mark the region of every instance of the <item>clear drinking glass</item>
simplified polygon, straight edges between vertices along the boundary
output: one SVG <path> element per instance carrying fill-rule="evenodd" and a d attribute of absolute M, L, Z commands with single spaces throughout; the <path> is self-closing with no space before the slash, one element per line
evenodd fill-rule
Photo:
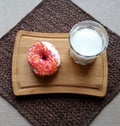
<path fill-rule="evenodd" d="M 70 32 L 69 35 L 70 54 L 70 56 L 73 60 L 76 63 L 84 65 L 91 63 L 100 55 L 105 51 L 108 46 L 109 39 L 108 34 L 105 28 L 100 24 L 94 21 L 88 20 L 84 21 L 82 21 L 73 26 L 73 27 Z"/>

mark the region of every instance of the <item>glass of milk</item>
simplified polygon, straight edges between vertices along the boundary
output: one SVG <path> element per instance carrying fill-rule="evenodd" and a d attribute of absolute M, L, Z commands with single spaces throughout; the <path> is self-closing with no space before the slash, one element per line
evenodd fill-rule
<path fill-rule="evenodd" d="M 70 51 L 70 55 L 74 62 L 80 64 L 85 65 L 91 63 L 100 55 L 105 51 L 108 46 L 108 43 L 109 39 L 108 34 L 105 28 L 100 24 L 94 21 L 88 20 L 80 22 L 75 25 L 74 25 L 69 34 L 69 39 Z"/>

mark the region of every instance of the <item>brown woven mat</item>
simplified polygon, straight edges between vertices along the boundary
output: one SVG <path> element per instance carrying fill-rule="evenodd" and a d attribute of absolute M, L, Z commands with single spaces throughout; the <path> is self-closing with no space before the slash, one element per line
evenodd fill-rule
<path fill-rule="evenodd" d="M 19 30 L 24 30 L 40 32 L 69 32 L 72 26 L 76 23 L 80 21 L 89 19 L 90 20 L 95 20 L 95 19 L 78 7 L 68 0 L 45 0 L 36 7 L 36 8 L 23 19 L 11 30 L 4 36 L 0 40 L 0 92 L 3 97 L 8 101 L 25 117 L 35 126 L 45 125 L 48 126 L 67 126 L 65 125 L 72 126 L 85 126 L 90 124 L 90 123 L 106 104 L 108 104 L 113 98 L 120 90 L 120 37 L 114 33 L 107 29 L 109 34 L 110 40 L 108 51 L 109 71 L 108 85 L 108 89 L 107 96 L 103 98 L 99 98 L 90 96 L 79 95 L 69 94 L 63 94 L 39 95 L 19 97 L 15 97 L 13 94 L 11 76 L 12 56 L 13 52 L 13 48 L 15 40 L 16 34 Z"/>

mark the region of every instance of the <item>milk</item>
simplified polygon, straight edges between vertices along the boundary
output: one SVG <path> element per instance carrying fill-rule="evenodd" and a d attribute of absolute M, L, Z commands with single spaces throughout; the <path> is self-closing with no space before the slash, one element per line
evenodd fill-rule
<path fill-rule="evenodd" d="M 85 65 L 89 63 L 93 62 L 96 57 L 96 55 L 100 53 L 103 47 L 101 46 L 103 46 L 102 39 L 99 33 L 92 29 L 88 28 L 83 28 L 74 33 L 70 39 L 71 47 L 70 51 L 70 55 L 76 63 L 79 63 Z"/>
<path fill-rule="evenodd" d="M 102 39 L 100 35 L 94 30 L 87 28 L 83 28 L 85 29 L 82 29 L 78 31 L 72 36 L 71 40 L 71 44 L 74 50 L 80 54 L 86 56 L 92 56 L 97 54 L 101 51 L 102 47 Z"/>
<path fill-rule="evenodd" d="M 92 62 L 100 55 L 105 51 L 108 46 L 109 41 L 109 37 L 107 32 L 105 28 L 99 23 L 91 20 L 84 20 L 86 21 L 81 21 L 74 25 L 70 31 L 69 36 L 70 53 L 70 55 L 74 62 L 80 64 L 85 65 Z"/>

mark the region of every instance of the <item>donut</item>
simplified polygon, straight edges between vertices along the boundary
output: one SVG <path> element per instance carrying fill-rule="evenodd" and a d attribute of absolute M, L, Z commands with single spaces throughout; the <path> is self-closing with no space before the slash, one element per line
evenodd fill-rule
<path fill-rule="evenodd" d="M 54 46 L 50 43 L 48 42 L 43 41 L 39 42 L 36 42 L 35 45 L 34 43 L 30 49 L 29 47 L 27 60 L 30 65 L 31 69 L 33 70 L 36 75 L 41 76 L 49 76 L 55 74 L 57 72 L 58 68 L 60 65 L 60 56 L 58 52 Z"/>

